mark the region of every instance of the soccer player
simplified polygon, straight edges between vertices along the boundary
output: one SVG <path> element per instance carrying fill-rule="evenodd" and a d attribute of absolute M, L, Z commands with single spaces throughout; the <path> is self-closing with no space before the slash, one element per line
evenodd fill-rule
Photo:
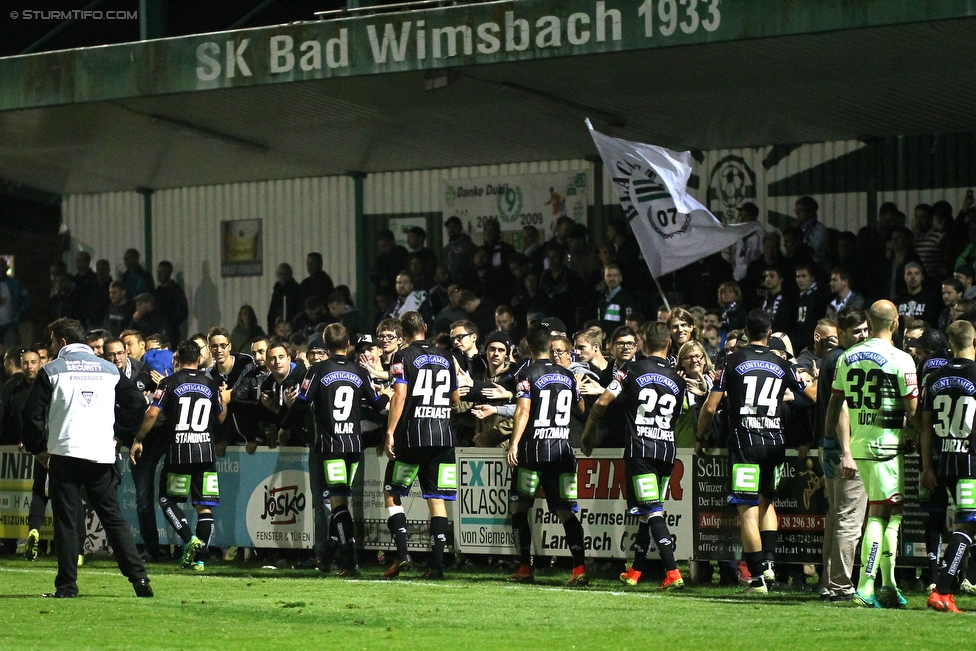
<path fill-rule="evenodd" d="M 159 502 L 166 519 L 185 543 L 180 566 L 186 569 L 204 570 L 203 561 L 195 559 L 198 552 L 208 547 L 214 530 L 212 508 L 219 504 L 219 489 L 215 463 L 214 440 L 218 423 L 225 419 L 227 411 L 221 385 L 199 368 L 200 348 L 194 340 L 181 343 L 176 352 L 182 369 L 160 381 L 144 417 L 143 424 L 130 449 L 130 462 L 137 465 L 142 453 L 143 440 L 152 428 L 161 412 L 165 412 L 165 424 L 168 430 L 169 447 L 160 479 Z M 189 496 L 198 516 L 194 536 L 186 517 L 178 504 L 186 501 Z"/>
<path fill-rule="evenodd" d="M 727 411 L 730 431 L 729 454 L 732 465 L 732 487 L 730 503 L 736 505 L 739 516 L 744 558 L 752 578 L 748 591 L 757 594 L 768 593 L 767 583 L 776 580 L 773 566 L 778 526 L 774 503 L 778 479 L 777 467 L 785 462 L 785 443 L 781 407 L 787 388 L 796 394 L 802 393 L 812 401 L 816 401 L 816 384 L 808 385 L 801 379 L 795 366 L 767 348 L 772 318 L 765 312 L 756 308 L 747 315 L 745 331 L 748 343 L 740 346 L 726 359 L 722 378 L 713 388 L 701 409 L 696 436 L 696 453 L 700 453 L 701 447 L 723 396 L 727 398 Z"/>
<path fill-rule="evenodd" d="M 632 568 L 619 576 L 622 581 L 633 586 L 640 581 L 652 535 L 667 571 L 661 589 L 683 588 L 684 582 L 675 562 L 673 542 L 664 517 L 663 494 L 675 462 L 675 424 L 681 415 L 686 385 L 685 381 L 668 363 L 666 359 L 670 342 L 670 333 L 666 323 L 649 322 L 644 329 L 644 358 L 626 363 L 617 373 L 613 381 L 592 408 L 582 438 L 582 452 L 588 456 L 592 452 L 597 423 L 610 403 L 623 394 L 626 407 L 626 428 L 628 436 L 624 454 L 627 492 L 628 514 L 640 518 L 640 523 L 634 547 L 635 555 Z"/>
<path fill-rule="evenodd" d="M 363 448 L 361 436 L 362 402 L 380 411 L 388 402 L 385 396 L 377 397 L 367 371 L 348 358 L 349 343 L 347 330 L 340 322 L 326 326 L 323 336 L 329 355 L 328 359 L 314 364 L 305 374 L 297 399 L 283 418 L 278 440 L 284 445 L 287 441 L 287 430 L 301 423 L 310 405 L 314 405 L 316 430 L 314 447 L 323 460 L 325 487 L 332 509 L 329 535 L 321 565 L 329 569 L 336 551 L 341 551 L 344 557 L 339 575 L 343 577 L 358 575 L 353 520 L 348 505 L 353 483 L 360 464 Z"/>
<path fill-rule="evenodd" d="M 531 555 L 531 533 L 527 512 L 534 502 L 538 488 L 543 487 L 550 512 L 554 512 L 563 526 L 575 566 L 567 585 L 584 587 L 589 584 L 585 567 L 584 530 L 575 513 L 577 509 L 577 461 L 570 440 L 571 409 L 582 415 L 585 409 L 574 375 L 550 359 L 550 342 L 552 335 L 543 324 L 535 324 L 528 329 L 526 340 L 533 362 L 518 372 L 513 434 L 507 456 L 508 465 L 513 468 L 510 496 L 513 532 L 520 566 L 512 578 L 517 582 L 528 583 L 535 581 Z"/>
<path fill-rule="evenodd" d="M 867 311 L 872 337 L 852 347 L 838 360 L 825 422 L 826 431 L 837 431 L 841 470 L 846 478 L 860 472 L 868 501 L 868 516 L 862 539 L 861 556 L 863 567 L 853 603 L 866 607 L 901 607 L 907 603 L 897 587 L 895 579 L 895 558 L 904 502 L 904 481 L 902 447 L 902 431 L 907 421 L 915 417 L 918 393 L 915 364 L 910 355 L 893 347 L 892 338 L 898 327 L 898 314 L 895 305 L 888 301 L 878 301 Z M 842 404 L 846 400 L 850 415 L 850 432 L 843 428 L 836 430 Z M 882 572 L 882 599 L 875 595 L 874 584 L 880 564 Z"/>
<path fill-rule="evenodd" d="M 407 312 L 401 318 L 401 327 L 407 346 L 392 356 L 391 372 L 394 382 L 386 434 L 386 453 L 389 459 L 385 475 L 384 489 L 386 497 L 392 499 L 393 506 L 388 507 L 392 529 L 395 535 L 398 558 L 385 574 L 389 578 L 397 575 L 408 563 L 406 532 L 406 518 L 401 502 L 402 497 L 408 495 L 413 482 L 418 479 L 429 509 L 432 554 L 426 578 L 443 579 L 443 552 L 447 541 L 448 523 L 445 501 L 455 501 L 457 492 L 457 474 L 451 418 L 452 408 L 460 402 L 455 364 L 443 351 L 425 341 L 426 325 L 422 316 L 416 312 Z"/>
<path fill-rule="evenodd" d="M 972 455 L 973 426 L 976 419 L 976 352 L 974 346 L 976 331 L 969 321 L 956 321 L 948 326 L 947 333 L 953 358 L 949 364 L 934 371 L 925 378 L 922 401 L 922 426 L 920 436 L 922 463 L 921 485 L 933 492 L 940 488 L 940 477 L 955 501 L 955 526 L 946 551 L 945 562 L 927 602 L 928 607 L 938 611 L 960 612 L 954 601 L 954 594 L 967 552 L 973 544 L 973 535 L 976 531 L 976 462 Z M 933 461 L 933 441 L 937 441 L 938 460 Z"/>

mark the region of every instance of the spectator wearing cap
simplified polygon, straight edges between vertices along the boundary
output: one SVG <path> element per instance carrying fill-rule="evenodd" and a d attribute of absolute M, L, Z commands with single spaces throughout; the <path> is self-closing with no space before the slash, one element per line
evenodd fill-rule
<path fill-rule="evenodd" d="M 409 255 L 417 257 L 423 262 L 423 271 L 425 276 L 432 276 L 435 268 L 438 263 L 436 254 L 425 244 L 427 235 L 426 230 L 419 226 L 413 226 L 406 230 L 407 243 L 406 247 Z"/>
<path fill-rule="evenodd" d="M 565 323 L 557 317 L 553 317 L 549 316 L 542 319 L 538 322 L 548 330 L 552 336 L 567 336 L 568 331 Z"/>
<path fill-rule="evenodd" d="M 953 276 L 963 284 L 963 299 L 970 300 L 976 300 L 976 271 L 970 264 L 961 264 L 956 266 Z"/>
<path fill-rule="evenodd" d="M 452 277 L 458 274 L 465 266 L 469 265 L 474 252 L 477 247 L 472 241 L 469 235 L 465 233 L 460 218 L 453 216 L 446 220 L 444 225 L 447 233 L 448 239 L 443 248 L 443 263 L 447 268 Z"/>
<path fill-rule="evenodd" d="M 951 321 L 951 311 L 956 302 L 963 299 L 964 295 L 964 290 L 963 283 L 953 276 L 943 281 L 941 291 L 942 300 L 945 307 L 940 315 L 938 323 L 938 330 L 945 333 L 948 326 Z"/>
<path fill-rule="evenodd" d="M 286 263 L 280 263 L 276 270 L 276 282 L 273 287 L 273 291 L 267 314 L 267 332 L 273 333 L 279 318 L 289 323 L 303 309 L 303 305 L 300 301 L 301 290 L 298 282 L 294 280 L 292 266 Z"/>
<path fill-rule="evenodd" d="M 299 298 L 303 304 L 310 297 L 317 297 L 323 306 L 335 289 L 332 279 L 323 269 L 323 258 L 320 252 L 309 252 L 306 258 L 306 268 L 308 275 L 301 283 L 299 287 Z"/>
<path fill-rule="evenodd" d="M 405 247 L 397 244 L 393 232 L 388 229 L 384 229 L 377 235 L 377 242 L 379 253 L 374 262 L 373 269 L 370 276 L 375 288 L 392 288 L 396 285 L 397 275 L 408 269 L 409 255 Z"/>
<path fill-rule="evenodd" d="M 155 298 L 151 293 L 146 292 L 136 296 L 134 300 L 135 306 L 131 323 L 129 327 L 131 329 L 138 330 L 145 337 L 160 332 L 166 332 L 168 324 L 162 314 L 156 309 Z"/>
<path fill-rule="evenodd" d="M 929 326 L 933 328 L 937 326 L 942 305 L 941 296 L 937 296 L 925 287 L 924 282 L 925 278 L 923 266 L 918 261 L 909 261 L 904 266 L 904 279 L 907 290 L 904 294 L 900 295 L 895 302 L 897 306 L 899 315 L 903 317 L 911 317 L 922 320 Z"/>

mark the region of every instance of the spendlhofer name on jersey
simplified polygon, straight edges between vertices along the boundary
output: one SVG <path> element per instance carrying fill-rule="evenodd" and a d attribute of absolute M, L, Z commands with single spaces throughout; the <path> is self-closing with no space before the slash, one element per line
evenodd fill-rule
<path fill-rule="evenodd" d="M 662 430 L 658 427 L 644 426 L 637 426 L 637 435 L 642 438 L 672 442 L 674 441 L 674 432 L 667 430 Z"/>
<path fill-rule="evenodd" d="M 175 444 L 207 444 L 211 442 L 211 437 L 209 432 L 197 433 L 178 433 L 175 434 Z"/>
<path fill-rule="evenodd" d="M 416 419 L 425 419 L 446 420 L 450 418 L 451 412 L 451 407 L 415 406 L 413 417 Z"/>

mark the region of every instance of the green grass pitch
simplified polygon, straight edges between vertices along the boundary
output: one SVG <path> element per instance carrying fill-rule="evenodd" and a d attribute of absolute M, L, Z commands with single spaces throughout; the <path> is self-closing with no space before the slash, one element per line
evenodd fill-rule
<path fill-rule="evenodd" d="M 814 593 L 772 593 L 764 597 L 743 595 L 733 588 L 690 586 L 680 592 L 662 594 L 654 584 L 628 588 L 611 577 L 595 577 L 587 589 L 561 588 L 569 572 L 564 569 L 541 571 L 535 586 L 511 585 L 502 574 L 487 570 L 450 573 L 447 581 L 428 582 L 413 571 L 394 581 L 382 580 L 379 566 L 368 566 L 359 580 L 345 580 L 300 570 L 266 570 L 238 565 L 217 565 L 203 573 L 180 571 L 173 563 L 149 565 L 155 599 L 138 599 L 110 560 L 91 561 L 79 571 L 80 598 L 72 600 L 41 599 L 40 593 L 51 591 L 56 565 L 50 557 L 33 563 L 11 558 L 0 561 L 0 599 L 4 622 L 1 649 L 197 649 L 239 651 L 249 649 L 461 649 L 549 650 L 588 649 L 732 650 L 841 648 L 858 649 L 941 649 L 970 640 L 976 623 L 971 614 L 951 615 L 926 611 L 922 594 L 910 594 L 907 610 L 869 611 L 842 604 L 822 604 Z M 975 598 L 959 597 L 961 609 L 976 611 Z"/>

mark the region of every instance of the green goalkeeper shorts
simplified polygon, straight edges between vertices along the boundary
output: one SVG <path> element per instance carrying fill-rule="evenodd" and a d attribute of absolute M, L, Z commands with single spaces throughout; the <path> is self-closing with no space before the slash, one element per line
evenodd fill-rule
<path fill-rule="evenodd" d="M 885 461 L 857 459 L 856 463 L 863 483 L 869 504 L 884 504 L 901 505 L 904 500 L 904 457 L 900 455 Z"/>

